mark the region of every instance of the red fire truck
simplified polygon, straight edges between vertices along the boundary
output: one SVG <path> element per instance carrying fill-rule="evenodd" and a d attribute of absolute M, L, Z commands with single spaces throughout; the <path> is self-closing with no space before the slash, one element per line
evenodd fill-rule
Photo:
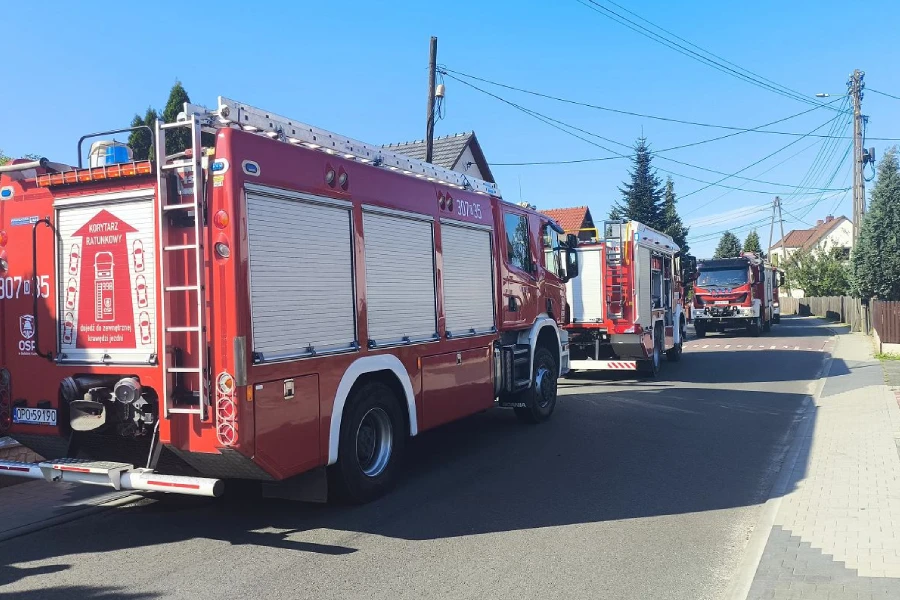
<path fill-rule="evenodd" d="M 390 487 L 407 437 L 500 403 L 531 424 L 549 419 L 556 405 L 558 377 L 568 369 L 567 335 L 562 328 L 566 282 L 578 273 L 576 242 L 545 215 L 502 201 L 495 185 L 220 97 L 215 111 L 187 104 L 177 123 L 157 123 L 153 134 L 155 161 L 132 161 L 129 149 L 105 142 L 93 145 L 88 165 L 75 168 L 43 161 L 16 161 L 0 171 L 0 428 L 49 460 L 37 464 L 0 463 L 0 474 L 111 486 L 115 488 L 216 496 L 228 478 L 261 479 L 268 494 L 321 500 L 327 488 L 352 501 L 368 501 Z M 185 131 L 191 141 L 188 150 L 166 156 L 167 136 Z M 203 147 L 201 133 L 213 134 L 214 146 Z"/>
<path fill-rule="evenodd" d="M 572 305 L 572 319 L 566 327 L 570 335 L 570 366 L 572 371 L 641 371 L 654 376 L 659 372 L 663 353 L 671 362 L 680 360 L 686 325 L 682 299 L 683 289 L 679 247 L 671 237 L 635 221 L 607 221 L 604 225 L 604 235 L 595 234 L 591 242 L 582 242 L 578 248 L 581 277 L 567 283 L 567 295 Z"/>
<path fill-rule="evenodd" d="M 707 332 L 717 330 L 721 332 L 733 328 L 745 328 L 753 337 L 769 330 L 775 318 L 774 303 L 777 299 L 777 288 L 781 281 L 773 266 L 753 253 L 745 252 L 740 257 L 699 261 L 697 278 L 694 284 L 694 300 L 692 315 L 697 337 L 704 337 Z"/>

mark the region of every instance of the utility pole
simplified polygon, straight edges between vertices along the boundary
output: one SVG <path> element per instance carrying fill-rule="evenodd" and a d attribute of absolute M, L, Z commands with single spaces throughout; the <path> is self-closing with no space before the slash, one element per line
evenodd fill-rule
<path fill-rule="evenodd" d="M 863 132 L 864 126 L 864 118 L 861 113 L 861 104 L 863 96 L 864 82 L 864 72 L 857 69 L 851 74 L 847 84 L 849 94 L 853 104 L 853 122 L 854 126 L 853 141 L 854 148 L 853 169 L 853 217 L 852 230 L 854 247 L 858 240 L 863 218 L 866 210 L 865 203 L 865 183 L 863 170 L 865 165 Z"/>
<path fill-rule="evenodd" d="M 772 225 L 770 228 L 770 240 L 771 238 L 771 230 L 774 226 L 776 211 L 779 224 L 781 237 L 781 241 L 780 245 L 781 249 L 781 265 L 778 266 L 783 269 L 787 266 L 787 259 L 785 243 L 784 224 L 781 201 L 780 197 L 776 196 L 773 202 L 773 212 Z M 788 296 L 791 296 L 791 290 L 789 282 L 786 281 L 785 287 L 787 288 Z"/>
<path fill-rule="evenodd" d="M 433 147 L 435 116 L 435 91 L 436 69 L 437 45 L 437 37 L 432 36 L 430 40 L 430 53 L 429 66 L 428 89 L 427 115 L 426 136 L 426 152 L 425 161 L 431 164 L 433 156 Z"/>

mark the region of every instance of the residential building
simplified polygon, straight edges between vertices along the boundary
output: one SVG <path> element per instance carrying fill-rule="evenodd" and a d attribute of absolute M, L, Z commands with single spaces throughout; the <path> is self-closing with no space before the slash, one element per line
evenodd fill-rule
<path fill-rule="evenodd" d="M 585 206 L 578 207 L 541 210 L 541 212 L 549 216 L 563 228 L 567 234 L 569 233 L 578 235 L 579 239 L 583 241 L 589 240 L 597 235 L 595 231 L 592 231 L 595 227 L 589 208 Z"/>
<path fill-rule="evenodd" d="M 773 244 L 769 249 L 770 260 L 776 265 L 783 266 L 786 260 L 798 252 L 808 252 L 814 255 L 822 251 L 840 248 L 848 260 L 853 245 L 852 230 L 852 222 L 844 216 L 836 217 L 829 215 L 822 220 L 818 220 L 814 227 L 807 229 L 790 230 L 784 237 Z M 792 290 L 790 294 L 794 297 L 803 297 L 803 290 Z"/>
<path fill-rule="evenodd" d="M 467 132 L 440 137 L 436 137 L 433 142 L 432 163 L 488 182 L 495 183 L 494 177 L 474 132 Z M 384 149 L 420 160 L 426 160 L 426 144 L 424 140 L 383 145 Z"/>

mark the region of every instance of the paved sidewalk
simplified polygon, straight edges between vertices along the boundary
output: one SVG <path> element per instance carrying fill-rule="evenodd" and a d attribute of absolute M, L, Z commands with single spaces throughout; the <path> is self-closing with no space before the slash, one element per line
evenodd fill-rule
<path fill-rule="evenodd" d="M 886 385 L 880 362 L 873 357 L 871 339 L 859 333 L 839 335 L 827 378 L 799 427 L 795 461 L 747 598 L 753 599 L 808 598 L 822 599 L 900 598 L 900 457 L 895 437 L 900 433 L 900 410 L 892 390 Z"/>
<path fill-rule="evenodd" d="M 0 521 L 0 540 L 8 539 L 80 516 L 96 509 L 101 505 L 125 497 L 130 496 L 130 492 L 115 491 L 104 487 L 79 485 L 66 483 L 50 483 L 45 481 L 22 479 L 5 476 L 0 478 L 0 510 L 2 514 Z M 4 460 L 31 462 L 41 458 L 25 447 L 15 443 L 9 438 L 0 438 L 0 456 Z"/>

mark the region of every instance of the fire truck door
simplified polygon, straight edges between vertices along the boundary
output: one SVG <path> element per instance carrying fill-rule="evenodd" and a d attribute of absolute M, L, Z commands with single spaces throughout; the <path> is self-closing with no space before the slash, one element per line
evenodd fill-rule
<path fill-rule="evenodd" d="M 537 317 L 535 300 L 537 288 L 535 275 L 537 271 L 537 263 L 535 259 L 533 233 L 530 228 L 527 214 L 512 209 L 506 209 L 503 214 L 504 232 L 503 243 L 506 248 L 501 248 L 502 274 L 502 328 L 511 328 L 531 322 Z"/>

